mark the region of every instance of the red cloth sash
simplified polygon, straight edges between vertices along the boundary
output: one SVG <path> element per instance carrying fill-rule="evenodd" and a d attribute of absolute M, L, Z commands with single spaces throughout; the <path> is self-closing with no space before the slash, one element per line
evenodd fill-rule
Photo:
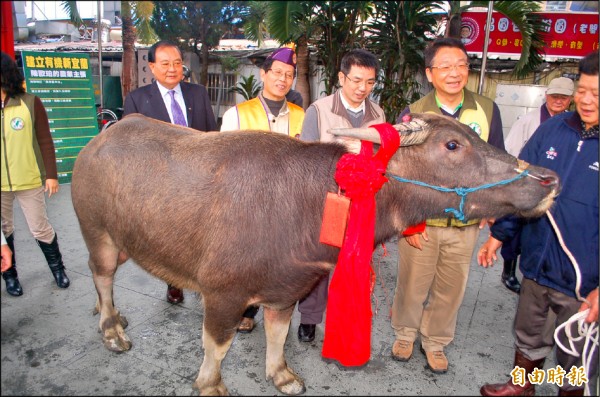
<path fill-rule="evenodd" d="M 385 173 L 388 161 L 398 149 L 400 142 L 399 134 L 389 122 L 371 126 L 379 131 L 381 138 L 381 146 L 377 154 L 373 156 L 373 143 L 363 141 L 360 154 L 344 154 L 338 162 L 335 177 L 336 181 L 346 196 L 352 199 L 346 234 L 330 284 L 322 356 L 329 359 L 333 359 L 345 366 L 358 366 L 366 364 L 370 357 L 371 325 L 371 311 L 370 294 L 371 280 L 370 276 L 371 268 L 370 264 L 374 248 L 375 217 L 376 211 L 375 195 L 387 180 Z"/>

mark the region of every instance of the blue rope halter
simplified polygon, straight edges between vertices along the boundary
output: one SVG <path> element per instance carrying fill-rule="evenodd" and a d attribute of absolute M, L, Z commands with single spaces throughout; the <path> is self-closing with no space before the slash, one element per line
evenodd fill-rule
<path fill-rule="evenodd" d="M 439 186 L 435 186 L 419 181 L 402 178 L 392 174 L 386 174 L 400 182 L 405 182 L 434 189 L 443 192 L 454 192 L 461 197 L 460 205 L 458 210 L 453 208 L 445 208 L 444 213 L 452 212 L 455 218 L 465 223 L 464 204 L 468 193 L 501 185 L 505 185 L 521 179 L 529 174 L 529 170 L 525 170 L 512 178 L 493 183 L 486 184 L 470 188 L 461 187 L 453 188 L 446 188 Z"/>

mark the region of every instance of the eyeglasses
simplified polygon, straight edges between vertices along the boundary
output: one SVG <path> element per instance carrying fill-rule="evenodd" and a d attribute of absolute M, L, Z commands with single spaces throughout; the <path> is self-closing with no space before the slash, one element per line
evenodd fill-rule
<path fill-rule="evenodd" d="M 460 72 L 464 72 L 468 71 L 469 67 L 469 63 L 463 63 L 461 64 L 454 65 L 452 66 L 448 65 L 436 66 L 431 66 L 428 68 L 433 69 L 438 69 L 439 73 L 445 74 L 449 73 L 454 70 L 458 70 Z"/>
<path fill-rule="evenodd" d="M 364 87 L 373 88 L 376 83 L 376 79 L 363 80 L 355 78 L 352 78 L 343 72 L 342 73 L 346 78 L 347 82 L 348 81 L 352 84 L 358 87 L 364 84 L 366 86 Z"/>
<path fill-rule="evenodd" d="M 269 69 L 266 71 L 271 71 L 274 76 L 278 79 L 279 79 L 284 76 L 285 76 L 285 79 L 289 80 L 293 80 L 295 77 L 295 72 L 284 72 L 283 70 L 279 69 Z"/>
<path fill-rule="evenodd" d="M 174 69 L 183 68 L 183 62 L 181 61 L 175 61 L 171 62 L 165 61 L 166 62 L 157 63 L 158 66 L 162 69 L 168 69 L 171 67 L 176 68 Z"/>

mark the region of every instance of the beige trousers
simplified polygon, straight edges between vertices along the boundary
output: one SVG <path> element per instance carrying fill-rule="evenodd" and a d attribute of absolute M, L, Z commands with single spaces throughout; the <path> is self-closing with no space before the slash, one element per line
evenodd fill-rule
<path fill-rule="evenodd" d="M 55 233 L 49 222 L 46 210 L 45 196 L 43 187 L 13 192 L 7 191 L 1 191 L 1 208 L 2 230 L 7 237 L 13 234 L 14 230 L 14 226 L 13 203 L 16 198 L 18 201 L 30 230 L 34 238 L 45 243 L 50 243 L 54 240 Z"/>
<path fill-rule="evenodd" d="M 421 339 L 421 345 L 425 351 L 440 351 L 452 341 L 455 333 L 458 311 L 462 302 L 467 283 L 471 259 L 479 233 L 478 224 L 464 227 L 435 227 L 427 226 L 428 242 L 423 241 L 423 251 L 419 250 L 409 245 L 402 237 L 399 241 L 399 263 L 397 280 L 392 309 L 392 326 L 398 339 L 415 341 L 419 332 Z"/>

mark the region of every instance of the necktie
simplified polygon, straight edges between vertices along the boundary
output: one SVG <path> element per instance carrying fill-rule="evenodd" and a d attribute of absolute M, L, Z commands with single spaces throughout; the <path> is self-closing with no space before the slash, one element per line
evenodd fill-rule
<path fill-rule="evenodd" d="M 170 94 L 171 98 L 171 109 L 173 116 L 173 120 L 174 124 L 185 126 L 187 126 L 186 120 L 180 106 L 179 105 L 174 96 L 175 92 L 174 90 L 171 90 L 167 92 Z"/>

